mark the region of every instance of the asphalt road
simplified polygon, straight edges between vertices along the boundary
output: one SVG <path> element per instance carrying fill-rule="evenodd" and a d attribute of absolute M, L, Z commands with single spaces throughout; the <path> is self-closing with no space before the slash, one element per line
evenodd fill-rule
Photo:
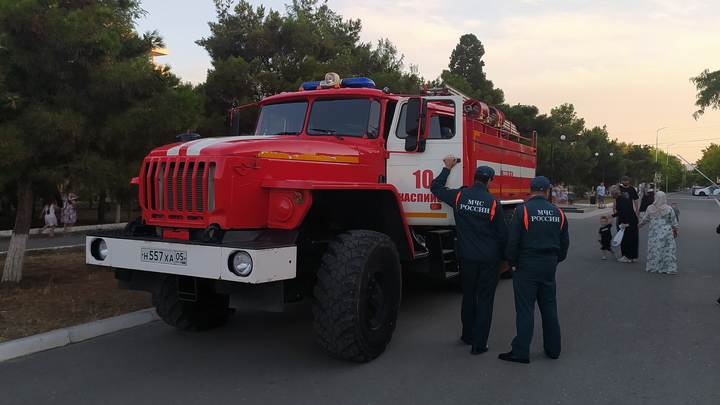
<path fill-rule="evenodd" d="M 647 229 L 641 230 L 641 259 L 634 265 L 602 260 L 596 237 L 599 217 L 570 218 L 571 248 L 568 260 L 558 269 L 558 298 L 564 348 L 559 360 L 550 360 L 543 352 L 538 318 L 529 366 L 499 361 L 496 354 L 508 351 L 515 331 L 511 281 L 500 280 L 488 353 L 473 357 L 459 341 L 460 293 L 456 285 L 433 286 L 418 280 L 406 280 L 399 322 L 391 344 L 380 358 L 362 365 L 331 358 L 315 343 L 310 302 L 291 303 L 284 314 L 238 313 L 223 328 L 203 333 L 181 332 L 159 322 L 13 360 L 0 363 L 0 404 L 239 404 L 720 404 L 720 307 L 714 304 L 720 293 L 720 236 L 714 233 L 720 218 L 720 208 L 713 199 L 672 194 L 669 199 L 680 207 L 679 275 L 646 274 L 644 264 Z"/>

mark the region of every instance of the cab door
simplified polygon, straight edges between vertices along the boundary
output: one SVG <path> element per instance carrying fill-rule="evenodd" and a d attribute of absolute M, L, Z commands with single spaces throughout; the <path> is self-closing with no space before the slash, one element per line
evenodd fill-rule
<path fill-rule="evenodd" d="M 407 102 L 409 98 L 401 99 L 398 103 L 395 116 L 387 138 L 386 147 L 389 157 L 386 163 L 387 182 L 395 186 L 400 194 L 405 215 L 409 225 L 429 225 L 440 226 L 455 225 L 452 208 L 436 199 L 430 190 L 431 183 L 444 167 L 443 159 L 448 155 L 452 155 L 463 160 L 452 171 L 446 184 L 447 188 L 460 188 L 463 184 L 463 169 L 466 153 L 463 146 L 462 110 L 462 98 L 455 96 L 424 97 L 429 103 L 424 136 L 426 140 L 425 151 L 408 152 L 405 147 L 407 138 L 405 122 L 407 111 Z"/>

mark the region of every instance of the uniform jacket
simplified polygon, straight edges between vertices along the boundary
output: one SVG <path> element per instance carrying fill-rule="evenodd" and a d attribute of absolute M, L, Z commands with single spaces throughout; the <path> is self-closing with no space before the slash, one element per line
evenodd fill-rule
<path fill-rule="evenodd" d="M 554 266 L 566 258 L 569 245 L 568 223 L 564 214 L 561 210 L 549 202 L 542 196 L 533 196 L 525 203 L 517 206 L 514 216 L 509 228 L 509 238 L 507 248 L 505 253 L 509 266 L 513 267 L 544 266 Z"/>
<path fill-rule="evenodd" d="M 499 199 L 491 194 L 486 186 L 477 182 L 470 187 L 459 189 L 447 189 L 445 185 L 451 170 L 447 168 L 443 168 L 442 172 L 431 182 L 431 191 L 437 198 L 451 206 L 454 210 L 458 242 L 459 256 L 464 259 L 487 261 L 500 261 L 503 257 L 508 236 L 508 229 L 505 221 L 501 204 Z"/>

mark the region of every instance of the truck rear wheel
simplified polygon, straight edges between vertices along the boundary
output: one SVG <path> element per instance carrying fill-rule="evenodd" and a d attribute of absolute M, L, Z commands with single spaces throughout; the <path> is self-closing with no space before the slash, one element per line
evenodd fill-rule
<path fill-rule="evenodd" d="M 215 293 L 213 280 L 195 279 L 196 285 L 196 301 L 180 300 L 178 293 L 178 275 L 163 275 L 159 291 L 152 293 L 152 302 L 159 317 L 167 324 L 182 330 L 209 330 L 223 325 L 234 311 L 229 308 L 229 296 Z"/>
<path fill-rule="evenodd" d="M 352 361 L 369 361 L 377 357 L 383 352 L 390 341 L 396 324 L 401 294 L 401 269 L 395 245 L 387 235 L 377 232 L 365 230 L 355 230 L 339 235 L 322 258 L 322 263 L 317 275 L 318 280 L 314 290 L 316 299 L 313 308 L 315 318 L 314 327 L 320 344 L 333 355 Z"/>

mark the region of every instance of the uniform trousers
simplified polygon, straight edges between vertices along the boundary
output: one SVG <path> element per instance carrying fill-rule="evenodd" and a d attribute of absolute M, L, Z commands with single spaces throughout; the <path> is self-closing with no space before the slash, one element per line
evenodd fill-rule
<path fill-rule="evenodd" d="M 559 356 L 561 349 L 561 336 L 557 310 L 555 272 L 556 274 L 556 266 L 518 266 L 513 275 L 513 284 L 516 315 L 516 324 L 517 334 L 512 343 L 512 351 L 515 356 L 522 358 L 529 358 L 529 351 L 532 340 L 534 329 L 535 302 L 537 302 L 542 319 L 543 339 L 543 346 L 547 354 L 555 359 Z"/>
<path fill-rule="evenodd" d="M 491 325 L 495 293 L 499 278 L 499 261 L 485 261 L 460 258 L 460 276 L 463 295 L 461 310 L 462 332 L 461 338 L 468 342 L 472 342 L 472 346 L 478 348 L 486 348 Z"/>

